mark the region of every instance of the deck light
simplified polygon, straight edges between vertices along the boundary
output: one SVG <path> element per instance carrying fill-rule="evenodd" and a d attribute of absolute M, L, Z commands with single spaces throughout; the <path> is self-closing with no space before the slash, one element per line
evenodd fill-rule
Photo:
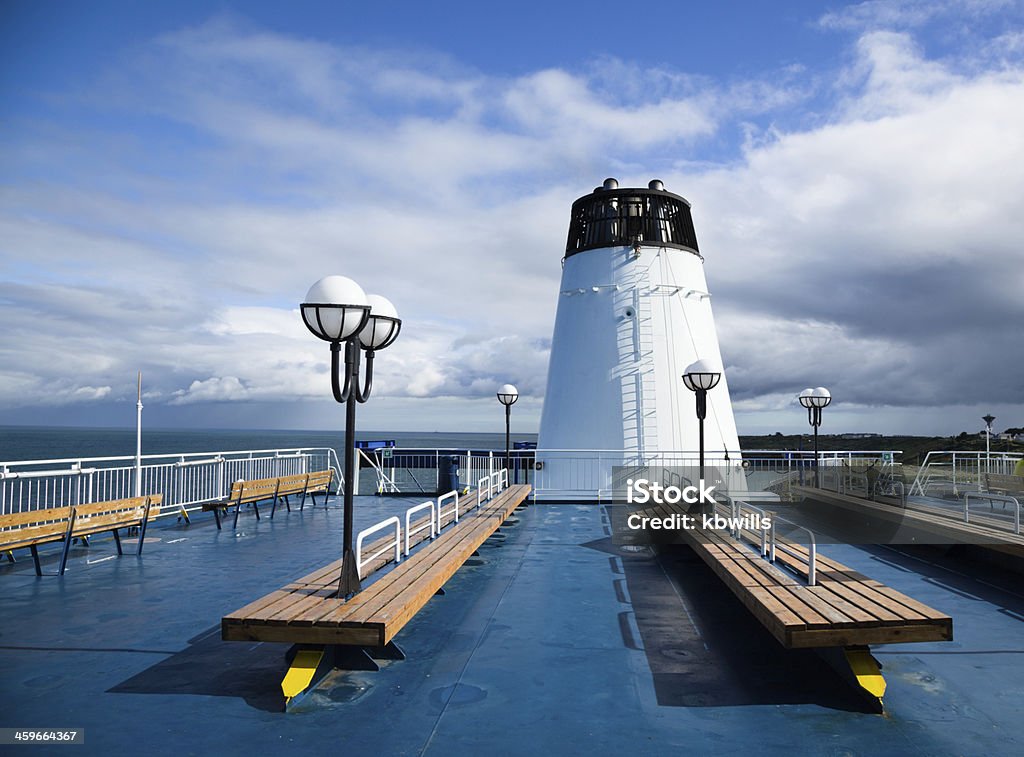
<path fill-rule="evenodd" d="M 510 415 L 511 405 L 518 400 L 519 394 L 517 389 L 514 385 L 506 384 L 500 387 L 497 392 L 497 397 L 499 401 L 505 408 L 506 432 L 506 447 L 505 464 L 506 470 L 510 470 Z M 516 483 L 518 483 L 517 476 L 518 470 L 516 473 Z"/>
<path fill-rule="evenodd" d="M 992 429 L 992 423 L 996 418 L 990 414 L 987 414 L 981 418 L 986 424 L 986 473 L 991 473 L 991 467 L 990 444 Z"/>
<path fill-rule="evenodd" d="M 705 474 L 704 451 L 704 422 L 707 411 L 707 392 L 718 384 L 722 375 L 722 369 L 705 359 L 700 359 L 688 366 L 682 377 L 684 385 L 696 394 L 696 411 L 699 428 L 699 480 L 703 482 Z"/>
<path fill-rule="evenodd" d="M 361 589 L 353 548 L 353 505 L 355 473 L 354 459 L 356 403 L 365 403 L 369 398 L 372 388 L 374 351 L 386 348 L 398 338 L 402 323 L 393 304 L 382 296 L 365 294 L 357 283 L 345 276 L 331 275 L 321 279 L 312 286 L 300 308 L 304 323 L 315 336 L 329 342 L 332 356 L 331 375 L 333 395 L 336 401 L 346 405 L 343 555 L 338 597 L 350 597 Z M 361 351 L 366 353 L 365 379 L 360 380 Z M 343 343 L 345 348 L 344 369 L 340 363 Z"/>
<path fill-rule="evenodd" d="M 818 447 L 818 429 L 822 421 L 822 409 L 830 404 L 832 400 L 829 390 L 823 387 L 804 389 L 798 397 L 800 404 L 808 410 L 808 421 L 814 430 L 814 451 L 815 485 L 820 485 L 817 472 L 819 462 Z"/>

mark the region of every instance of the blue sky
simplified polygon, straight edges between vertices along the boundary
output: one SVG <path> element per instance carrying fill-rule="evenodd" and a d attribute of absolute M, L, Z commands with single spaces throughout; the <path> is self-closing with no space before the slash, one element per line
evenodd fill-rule
<path fill-rule="evenodd" d="M 1020 3 L 1001 0 L 899 0 L 853 4 L 667 3 L 655 9 L 601 2 L 494 6 L 478 3 L 123 3 L 5 2 L 0 14 L 0 423 L 131 424 L 135 370 L 145 371 L 147 420 L 160 425 L 336 428 L 343 414 L 327 400 L 326 350 L 305 334 L 294 311 L 309 285 L 327 272 L 351 275 L 367 289 L 391 296 L 407 322 L 401 340 L 380 357 L 376 397 L 360 410 L 362 428 L 488 431 L 501 421 L 492 387 L 510 380 L 524 392 L 516 411 L 520 431 L 534 430 L 539 416 L 570 203 L 609 176 L 640 186 L 656 176 L 692 202 L 741 433 L 802 430 L 806 422 L 792 397 L 807 384 L 832 387 L 831 430 L 949 433 L 978 428 L 985 411 L 997 415 L 996 427 L 1024 424 L 1022 223 L 1018 199 L 1024 195 L 1024 15 Z"/>

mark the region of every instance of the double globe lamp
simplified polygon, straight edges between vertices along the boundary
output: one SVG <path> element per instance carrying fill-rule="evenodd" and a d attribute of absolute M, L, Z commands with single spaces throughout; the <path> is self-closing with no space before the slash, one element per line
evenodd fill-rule
<path fill-rule="evenodd" d="M 376 352 L 389 346 L 398 338 L 402 323 L 393 304 L 381 295 L 367 295 L 355 281 L 341 275 L 330 275 L 319 280 L 310 288 L 300 309 L 303 322 L 313 335 L 330 343 L 332 392 L 336 401 L 346 405 L 345 459 L 344 466 L 344 545 L 338 597 L 348 598 L 360 590 L 360 580 L 353 549 L 353 502 L 355 479 L 354 460 L 356 403 L 365 403 L 369 398 L 372 387 L 374 357 Z M 365 378 L 360 378 L 361 356 L 365 351 Z M 341 363 L 344 346 L 344 369 Z"/>

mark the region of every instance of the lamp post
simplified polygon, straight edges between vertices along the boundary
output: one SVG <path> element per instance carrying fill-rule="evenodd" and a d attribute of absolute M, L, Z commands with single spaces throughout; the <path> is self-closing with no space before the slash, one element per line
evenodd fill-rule
<path fill-rule="evenodd" d="M 357 283 L 344 276 L 332 275 L 321 279 L 312 286 L 300 308 L 303 321 L 312 334 L 330 343 L 332 392 L 336 402 L 346 405 L 345 458 L 344 469 L 344 513 L 343 554 L 338 593 L 339 597 L 348 598 L 361 589 L 353 548 L 353 521 L 355 422 L 356 403 L 365 403 L 371 394 L 374 354 L 394 342 L 401 329 L 401 322 L 393 305 L 385 298 L 378 295 L 366 295 Z M 365 380 L 360 379 L 361 351 L 365 351 Z M 344 369 L 341 365 L 341 353 L 344 344 Z"/>
<path fill-rule="evenodd" d="M 506 443 L 505 466 L 507 470 L 511 470 L 510 461 L 510 417 L 511 405 L 517 401 L 519 396 L 517 388 L 513 385 L 509 384 L 505 384 L 500 387 L 497 392 L 497 397 L 499 401 L 505 408 L 506 431 Z M 516 474 L 516 483 L 518 483 L 517 478 Z"/>
<path fill-rule="evenodd" d="M 818 429 L 822 421 L 822 409 L 830 404 L 832 399 L 829 391 L 823 387 L 805 389 L 798 398 L 801 405 L 808 409 L 808 420 L 814 431 L 814 456 L 815 486 L 820 486 L 818 471 L 819 460 L 818 445 Z"/>
<path fill-rule="evenodd" d="M 705 475 L 704 446 L 704 422 L 707 411 L 707 392 L 719 383 L 722 373 L 721 369 L 714 365 L 709 360 L 700 359 L 688 366 L 682 377 L 685 386 L 696 394 L 696 412 L 699 428 L 699 480 L 702 485 Z"/>
<path fill-rule="evenodd" d="M 986 473 L 991 473 L 990 444 L 992 426 L 992 422 L 996 419 L 990 413 L 982 417 L 986 424 Z"/>

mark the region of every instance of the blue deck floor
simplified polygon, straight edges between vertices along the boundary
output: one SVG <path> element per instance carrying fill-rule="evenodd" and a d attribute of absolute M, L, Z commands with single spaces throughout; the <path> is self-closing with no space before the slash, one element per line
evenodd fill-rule
<path fill-rule="evenodd" d="M 953 616 L 955 642 L 877 647 L 889 686 L 884 716 L 866 713 L 859 699 L 814 653 L 784 651 L 699 561 L 683 547 L 660 555 L 622 553 L 610 543 L 601 507 L 548 505 L 527 507 L 448 582 L 446 595 L 433 598 L 397 638 L 409 658 L 374 673 L 336 672 L 293 713 L 279 712 L 285 646 L 220 641 L 220 616 L 338 556 L 342 511 L 333 507 L 279 514 L 273 522 L 242 514 L 239 531 L 217 531 L 209 516 L 198 516 L 191 527 L 163 521 L 150 530 L 144 556 L 115 558 L 109 539 L 74 549 L 66 576 L 36 578 L 29 558 L 0 567 L 0 727 L 84 727 L 87 754 L 142 748 L 153 754 L 371 753 L 376 754 L 665 754 L 679 749 L 691 754 L 924 755 L 1024 754 L 1024 601 L 1019 582 L 983 568 L 880 548 L 828 547 L 825 553 Z M 367 525 L 412 503 L 367 497 L 358 499 L 357 526 Z"/>

